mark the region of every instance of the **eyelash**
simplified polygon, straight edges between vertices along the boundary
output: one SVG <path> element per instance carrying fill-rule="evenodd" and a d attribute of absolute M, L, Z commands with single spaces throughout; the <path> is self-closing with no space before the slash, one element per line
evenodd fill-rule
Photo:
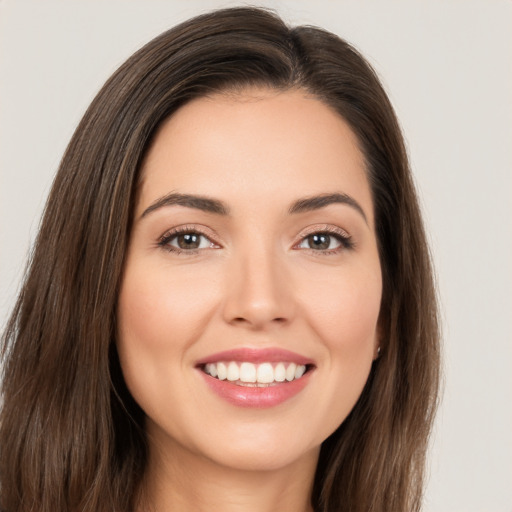
<path fill-rule="evenodd" d="M 330 255 L 336 254 L 342 251 L 354 249 L 355 245 L 352 237 L 343 230 L 329 226 L 325 226 L 320 229 L 312 229 L 308 232 L 302 234 L 298 243 L 294 244 L 293 249 L 300 250 L 300 245 L 306 241 L 308 237 L 315 235 L 334 237 L 341 245 L 333 249 L 320 249 L 304 248 L 315 254 Z M 170 245 L 171 241 L 181 235 L 197 235 L 206 239 L 210 244 L 209 248 L 213 248 L 212 246 L 220 247 L 221 246 L 211 240 L 211 236 L 206 234 L 199 228 L 192 226 L 183 226 L 174 229 L 164 234 L 159 240 L 157 244 L 160 248 L 178 255 L 184 253 L 188 255 L 193 255 L 206 248 L 182 249 Z"/>
<path fill-rule="evenodd" d="M 309 230 L 301 235 L 300 240 L 293 248 L 299 250 L 301 245 L 311 236 L 316 235 L 322 236 L 322 235 L 334 238 L 339 242 L 340 246 L 333 249 L 319 249 L 305 248 L 316 255 L 334 255 L 347 250 L 352 250 L 355 248 L 355 244 L 351 236 L 342 229 L 330 226 L 324 226 L 321 228 L 317 227 Z"/>
<path fill-rule="evenodd" d="M 200 229 L 194 226 L 183 226 L 171 230 L 163 235 L 159 240 L 157 245 L 166 251 L 178 254 L 186 253 L 188 255 L 197 254 L 203 248 L 191 249 L 182 249 L 170 245 L 171 241 L 181 235 L 197 235 L 204 238 L 209 241 L 211 246 L 220 246 L 211 240 L 211 235 L 207 235 Z"/>

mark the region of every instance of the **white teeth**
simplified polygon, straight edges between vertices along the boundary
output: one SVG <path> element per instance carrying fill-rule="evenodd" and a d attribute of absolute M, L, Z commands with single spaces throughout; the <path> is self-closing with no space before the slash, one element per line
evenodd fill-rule
<path fill-rule="evenodd" d="M 286 371 L 286 379 L 287 381 L 291 381 L 294 380 L 297 366 L 293 363 L 291 363 L 288 367 Z"/>
<path fill-rule="evenodd" d="M 282 382 L 285 380 L 286 376 L 286 369 L 283 363 L 278 363 L 274 369 L 274 380 L 278 382 Z"/>
<path fill-rule="evenodd" d="M 205 365 L 205 372 L 212 376 L 213 377 L 217 377 L 217 365 L 209 363 Z"/>
<path fill-rule="evenodd" d="M 217 366 L 217 378 L 220 380 L 225 380 L 227 377 L 227 368 L 225 364 L 223 363 L 219 363 L 215 366 Z"/>
<path fill-rule="evenodd" d="M 298 365 L 295 372 L 295 379 L 299 379 L 304 374 L 305 370 L 305 366 L 303 365 Z"/>
<path fill-rule="evenodd" d="M 229 362 L 209 363 L 204 366 L 205 373 L 220 380 L 227 380 L 231 382 L 236 382 L 260 384 L 271 384 L 275 382 L 293 381 L 302 377 L 306 371 L 306 366 L 293 363 L 288 363 L 280 362 L 274 365 L 269 362 L 259 364 L 255 364 L 248 362 L 239 363 L 234 361 Z"/>
<path fill-rule="evenodd" d="M 257 374 L 256 367 L 253 363 L 245 362 L 240 365 L 240 381 L 248 383 L 252 383 L 256 382 L 257 378 Z"/>
<path fill-rule="evenodd" d="M 240 377 L 240 374 L 238 365 L 234 362 L 230 362 L 227 369 L 227 380 L 230 381 L 238 381 Z"/>
<path fill-rule="evenodd" d="M 267 384 L 265 383 L 270 383 L 274 381 L 274 371 L 272 365 L 269 363 L 263 363 L 258 366 L 257 371 L 257 382 Z"/>

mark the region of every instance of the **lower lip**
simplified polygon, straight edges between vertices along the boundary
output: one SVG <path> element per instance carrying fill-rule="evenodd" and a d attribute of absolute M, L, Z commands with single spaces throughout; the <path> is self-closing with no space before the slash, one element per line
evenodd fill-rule
<path fill-rule="evenodd" d="M 236 385 L 232 382 L 225 380 L 220 380 L 209 375 L 198 369 L 202 375 L 206 383 L 212 391 L 226 401 L 238 407 L 257 408 L 268 408 L 276 406 L 290 399 L 302 391 L 309 381 L 311 371 L 309 371 L 300 378 L 289 382 L 276 383 L 266 387 L 253 387 Z"/>

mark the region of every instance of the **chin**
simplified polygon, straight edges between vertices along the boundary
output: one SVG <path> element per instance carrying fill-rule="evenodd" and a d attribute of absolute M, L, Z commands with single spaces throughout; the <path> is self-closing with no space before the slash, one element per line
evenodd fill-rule
<path fill-rule="evenodd" d="M 309 463 L 312 461 L 315 466 L 317 461 L 320 449 L 320 445 L 310 447 L 300 446 L 289 444 L 283 444 L 283 438 L 264 445 L 261 441 L 252 443 L 252 445 L 240 445 L 239 443 L 220 453 L 211 453 L 210 460 L 217 465 L 239 471 L 256 472 L 276 472 L 282 469 L 287 468 L 296 464 Z"/>

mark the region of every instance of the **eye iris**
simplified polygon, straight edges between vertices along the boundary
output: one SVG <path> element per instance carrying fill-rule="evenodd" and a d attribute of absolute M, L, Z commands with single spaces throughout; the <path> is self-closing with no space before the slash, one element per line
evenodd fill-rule
<path fill-rule="evenodd" d="M 315 249 L 319 249 L 321 250 L 328 249 L 330 245 L 330 236 L 325 234 L 314 234 L 309 236 L 308 237 L 308 244 L 310 248 Z"/>
<path fill-rule="evenodd" d="M 195 249 L 199 247 L 200 243 L 200 235 L 195 234 L 191 233 L 186 234 L 178 235 L 177 240 L 178 246 L 183 249 Z"/>

